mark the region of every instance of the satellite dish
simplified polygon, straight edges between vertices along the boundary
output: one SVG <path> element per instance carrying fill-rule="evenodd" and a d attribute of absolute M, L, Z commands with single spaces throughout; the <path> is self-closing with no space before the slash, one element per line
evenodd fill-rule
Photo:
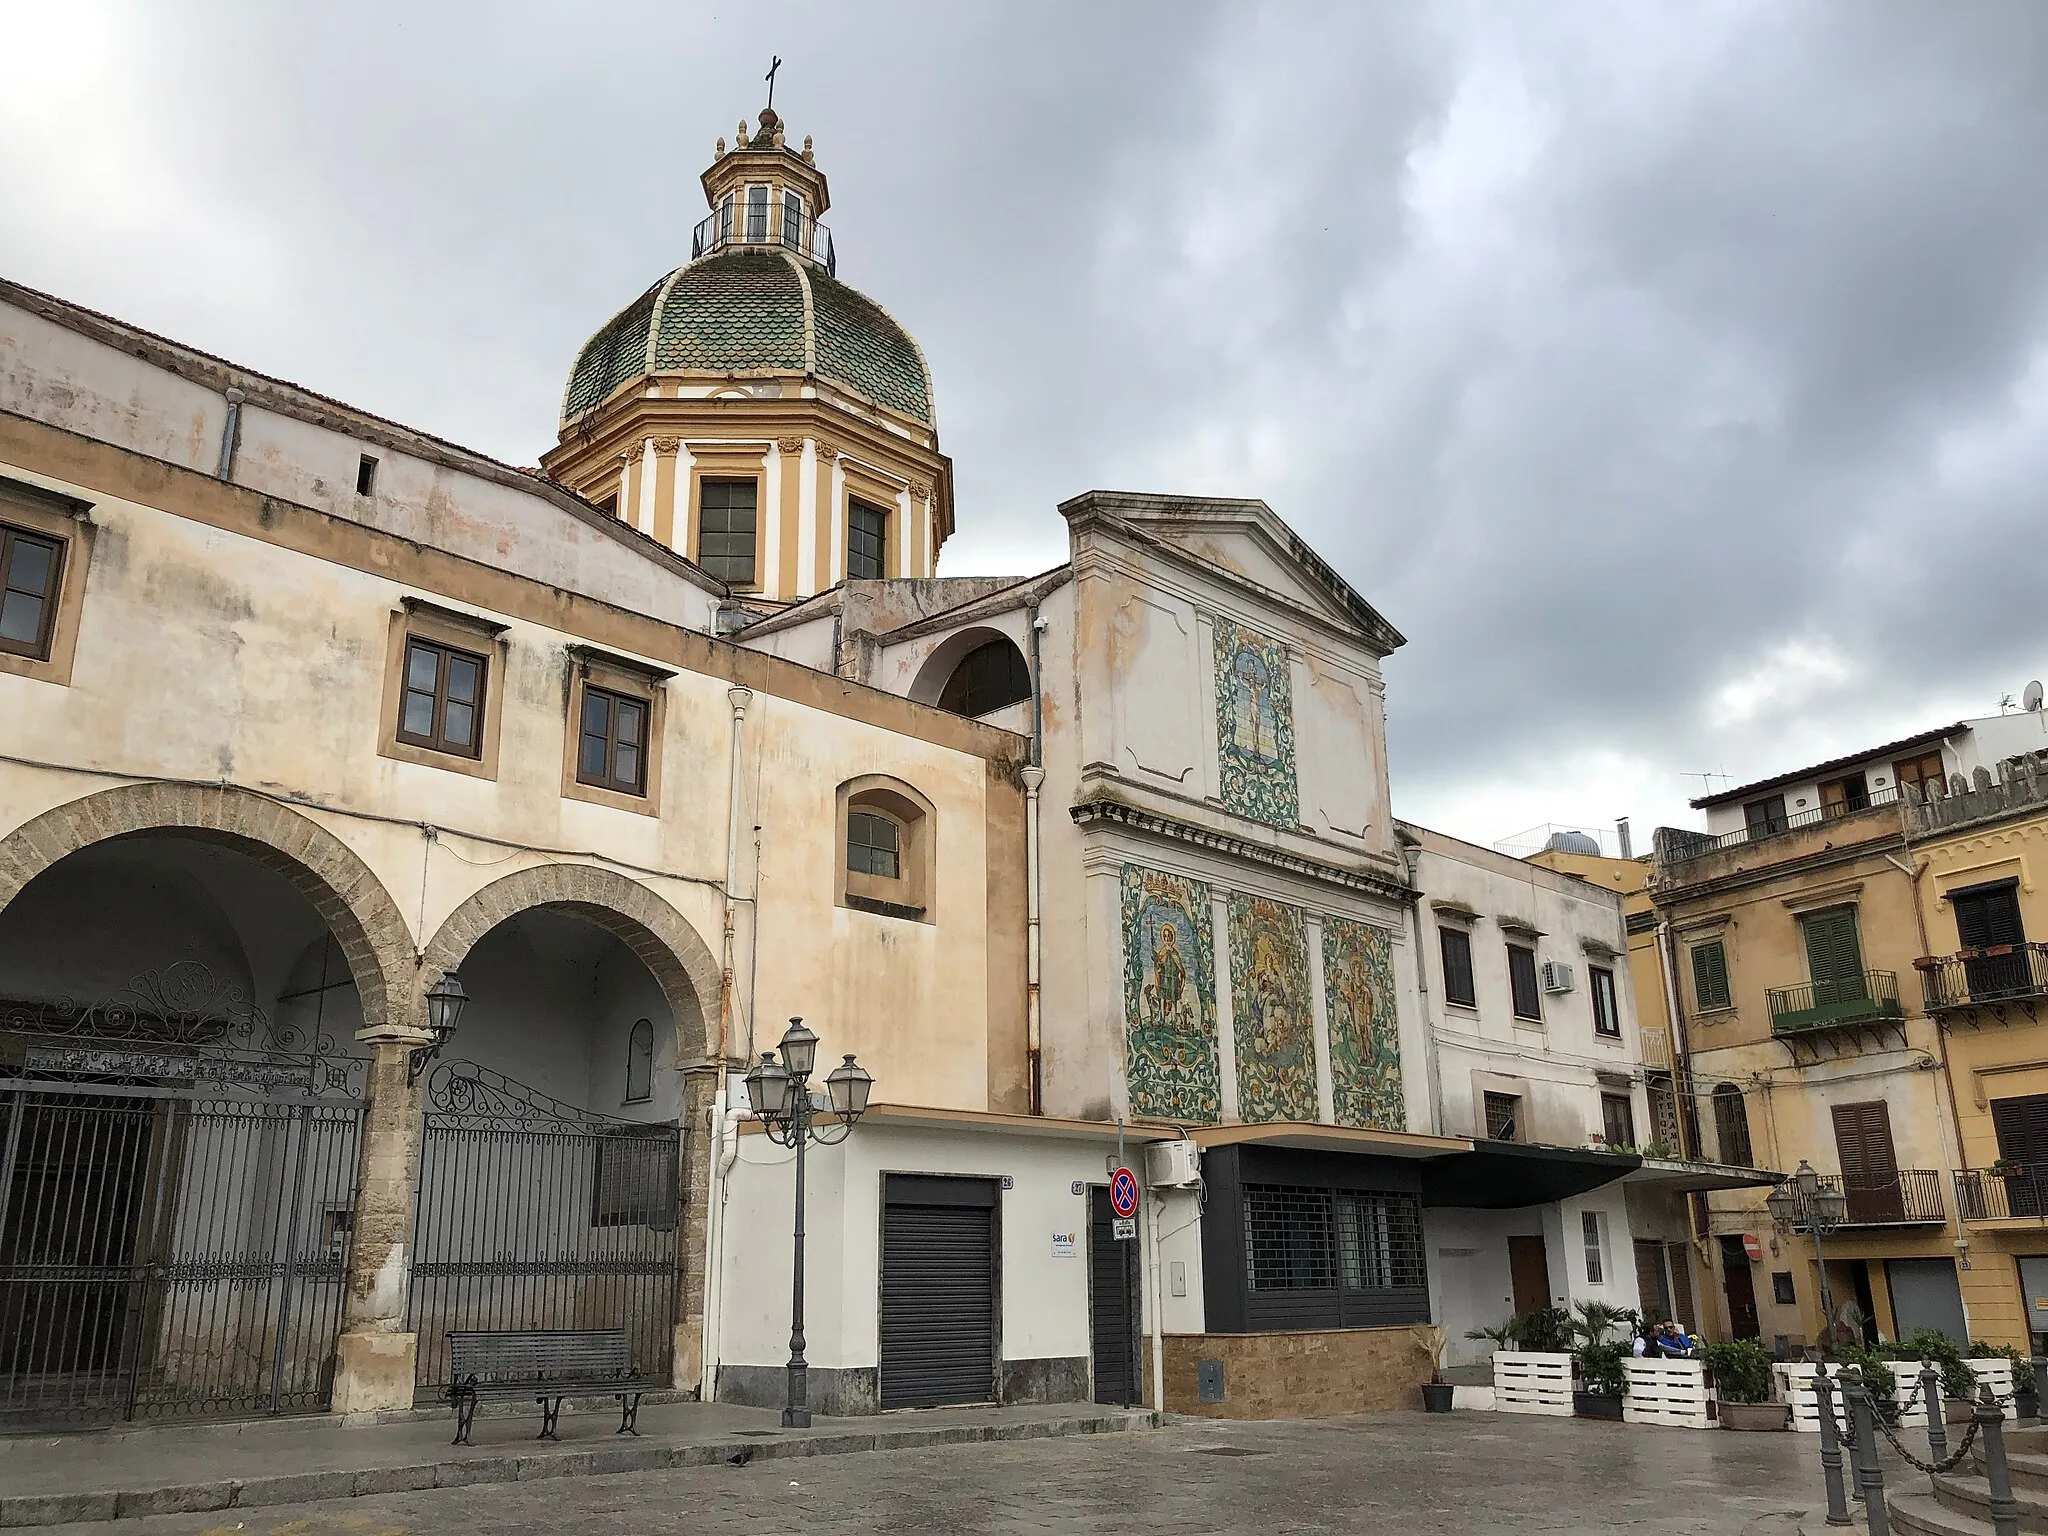
<path fill-rule="evenodd" d="M 2023 694 L 2023 708 L 2029 711 L 2038 711 L 2043 707 L 2044 693 L 2041 681 L 2032 681 L 2027 684 Z"/>

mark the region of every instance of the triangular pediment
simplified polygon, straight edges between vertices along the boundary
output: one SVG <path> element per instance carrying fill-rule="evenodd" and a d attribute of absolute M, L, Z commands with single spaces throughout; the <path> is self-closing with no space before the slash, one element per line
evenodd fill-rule
<path fill-rule="evenodd" d="M 1274 603 L 1312 616 L 1383 655 L 1404 643 L 1404 637 L 1261 500 L 1094 491 L 1061 503 L 1060 511 L 1077 531 L 1084 526 L 1106 527 L 1160 552 L 1198 566 L 1218 580 L 1255 592 Z"/>

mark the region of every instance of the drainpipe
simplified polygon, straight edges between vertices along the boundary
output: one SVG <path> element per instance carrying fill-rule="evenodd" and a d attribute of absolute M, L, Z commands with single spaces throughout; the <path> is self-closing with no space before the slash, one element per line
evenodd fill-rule
<path fill-rule="evenodd" d="M 1668 919 L 1660 918 L 1657 932 L 1660 966 L 1672 1036 L 1673 1086 L 1677 1102 L 1681 1156 L 1687 1155 L 1686 1143 L 1690 1132 L 1692 1158 L 1703 1159 L 1692 1093 L 1689 1049 L 1678 992 L 1675 941 Z M 1705 1195 L 1689 1193 L 1686 1198 L 1696 1255 L 1695 1272 L 1695 1309 L 1704 1321 L 1709 1302 L 1698 1294 L 1698 1273 L 1703 1266 L 1710 1278 L 1714 1270 L 1707 1243 L 1710 1223 Z"/>
<path fill-rule="evenodd" d="M 721 1287 L 724 1180 L 737 1151 L 737 1138 L 728 1128 L 729 1064 L 733 1034 L 735 967 L 735 891 L 738 870 L 743 726 L 752 691 L 742 685 L 728 689 L 731 718 L 726 878 L 723 885 L 722 944 L 717 1064 L 715 1098 L 710 1110 L 711 1168 L 707 1182 L 706 1295 L 702 1327 L 700 1401 L 715 1398 L 718 1330 L 717 1309 L 723 1305 Z M 729 1153 L 720 1153 L 724 1141 L 732 1144 Z M 758 905 L 754 923 L 758 931 Z"/>
<path fill-rule="evenodd" d="M 735 1003 L 736 895 L 739 856 L 742 748 L 745 714 L 753 696 L 751 689 L 738 685 L 727 690 L 731 713 L 727 855 L 723 897 L 721 992 L 718 1049 L 721 1101 L 724 1097 L 726 1064 L 729 1059 Z"/>
<path fill-rule="evenodd" d="M 722 1280 L 724 1220 L 730 1173 L 739 1151 L 740 1138 L 722 1086 L 720 1097 L 709 1109 L 712 1153 L 707 1192 L 706 1293 L 700 1402 L 716 1401 L 719 1342 L 722 1330 L 723 1286 Z"/>
<path fill-rule="evenodd" d="M 1147 1193 L 1144 1203 L 1149 1238 L 1151 1307 L 1150 1327 L 1152 1400 L 1155 1413 L 1163 1417 L 1163 1306 L 1162 1261 L 1160 1249 L 1159 1214 L 1159 1193 L 1155 1190 Z"/>
<path fill-rule="evenodd" d="M 1911 835 L 1911 805 L 1901 793 L 1901 830 L 1903 862 L 1889 854 L 1884 855 L 1886 861 L 1908 878 L 1911 886 L 1911 897 L 1921 955 L 1932 958 L 1933 953 L 1923 902 L 1923 879 L 1928 867 L 1920 863 L 1914 853 Z M 1953 1136 L 1953 1166 L 1958 1172 L 1964 1168 L 1963 1135 L 1955 1086 L 1947 1048 L 1947 1030 L 1940 1020 L 1930 1019 L 1936 1029 L 1937 1055 L 1948 1102 L 1949 1126 Z M 1959 1222 L 1956 1228 L 1960 1239 L 1962 1230 Z"/>
<path fill-rule="evenodd" d="M 1041 1025 L 1041 917 L 1039 808 L 1044 769 L 1034 765 L 1021 770 L 1026 789 L 1027 841 L 1027 1049 L 1029 1114 L 1043 1115 Z"/>
<path fill-rule="evenodd" d="M 220 449 L 216 478 L 223 482 L 229 482 L 238 441 L 241 407 L 247 397 L 243 389 L 231 387 L 224 392 L 226 403 L 226 415 Z"/>
<path fill-rule="evenodd" d="M 1430 1099 L 1431 1133 L 1440 1136 L 1445 1135 L 1441 1067 L 1435 1019 L 1427 977 L 1427 967 L 1418 899 L 1408 901 L 1408 918 L 1413 945 L 1425 1040 L 1426 1081 Z M 1404 866 L 1408 884 L 1419 891 L 1419 849 L 1404 843 L 1402 847 Z"/>

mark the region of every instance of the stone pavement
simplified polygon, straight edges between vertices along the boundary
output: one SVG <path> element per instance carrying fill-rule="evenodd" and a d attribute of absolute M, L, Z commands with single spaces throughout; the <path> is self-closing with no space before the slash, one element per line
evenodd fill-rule
<path fill-rule="evenodd" d="M 400 1421 L 355 1426 L 327 1416 L 206 1425 L 130 1427 L 87 1433 L 0 1437 L 0 1527 L 63 1526 L 109 1521 L 132 1534 L 134 1518 L 180 1512 L 246 1510 L 399 1492 L 580 1478 L 935 1445 L 1150 1429 L 1153 1415 L 1082 1404 L 939 1410 L 851 1419 L 817 1419 L 810 1430 L 783 1431 L 776 1411 L 681 1402 L 643 1406 L 637 1436 L 618 1436 L 615 1405 L 562 1413 L 559 1442 L 538 1441 L 539 1414 L 479 1414 L 468 1446 L 451 1445 L 453 1419 L 447 1412 L 404 1416 Z"/>
<path fill-rule="evenodd" d="M 955 1445 L 809 1460 L 767 1460 L 624 1475 L 386 1494 L 273 1509 L 159 1517 L 65 1528 L 61 1536 L 410 1536 L 456 1530 L 483 1536 L 625 1536 L 644 1532 L 987 1533 L 993 1536 L 1134 1529 L 1152 1536 L 1228 1536 L 1257 1532 L 1356 1532 L 1371 1536 L 1506 1532 L 1593 1536 L 1794 1536 L 1803 1517 L 1818 1530 L 1821 1502 L 1814 1436 L 1689 1431 L 1485 1413 L 1432 1416 L 1413 1413 L 1340 1420 L 1245 1424 L 1179 1420 L 1154 1433 Z M 924 1415 L 888 1415 L 875 1424 L 917 1423 Z"/>

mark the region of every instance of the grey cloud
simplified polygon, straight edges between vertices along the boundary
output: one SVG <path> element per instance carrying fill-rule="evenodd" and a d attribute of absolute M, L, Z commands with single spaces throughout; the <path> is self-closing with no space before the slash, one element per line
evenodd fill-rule
<path fill-rule="evenodd" d="M 2048 13 L 2023 0 L 1960 7 L 1343 5 L 588 7 L 68 7 L 34 37 L 69 69 L 77 94 L 0 123 L 0 269 L 509 458 L 531 463 L 550 441 L 564 369 L 585 335 L 685 253 L 712 140 L 755 112 L 769 52 L 787 58 L 777 103 L 831 175 L 844 275 L 892 309 L 928 348 L 961 497 L 949 573 L 1038 567 L 1064 552 L 1054 502 L 1091 485 L 1263 494 L 1411 637 L 1389 668 L 1395 786 L 1403 811 L 1485 840 L 1550 817 L 1683 815 L 1684 770 L 1724 765 L 1744 777 L 1983 708 L 2048 665 L 2036 578 L 2048 405 Z M 1840 679 L 1730 717 L 1716 696 L 1791 644 L 1840 663 Z"/>

